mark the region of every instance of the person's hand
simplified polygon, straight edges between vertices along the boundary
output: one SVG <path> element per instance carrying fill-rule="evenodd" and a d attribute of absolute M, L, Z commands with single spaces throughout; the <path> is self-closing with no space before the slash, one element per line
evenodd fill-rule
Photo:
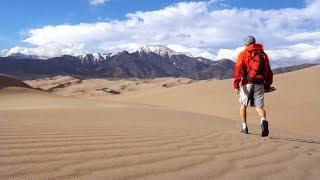
<path fill-rule="evenodd" d="M 234 89 L 235 94 L 238 95 L 239 95 L 239 89 Z"/>
<path fill-rule="evenodd" d="M 271 87 L 265 92 L 268 93 L 275 91 L 277 89 L 275 87 Z"/>

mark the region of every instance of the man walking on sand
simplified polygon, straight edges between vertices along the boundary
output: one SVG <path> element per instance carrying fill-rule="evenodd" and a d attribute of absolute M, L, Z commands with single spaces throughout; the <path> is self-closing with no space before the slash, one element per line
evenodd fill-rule
<path fill-rule="evenodd" d="M 249 104 L 255 108 L 257 112 L 261 119 L 261 128 L 262 132 L 260 136 L 265 137 L 269 135 L 269 131 L 268 122 L 266 118 L 266 113 L 264 109 L 264 93 L 272 90 L 271 85 L 273 81 L 273 75 L 267 54 L 263 50 L 263 45 L 257 44 L 255 38 L 252 36 L 248 36 L 244 41 L 246 46 L 245 50 L 240 53 L 235 66 L 234 73 L 234 89 L 236 94 L 240 96 L 239 100 L 240 104 L 240 116 L 242 124 L 242 128 L 241 132 L 248 135 L 248 129 L 246 120 L 247 116 L 246 110 Z"/>

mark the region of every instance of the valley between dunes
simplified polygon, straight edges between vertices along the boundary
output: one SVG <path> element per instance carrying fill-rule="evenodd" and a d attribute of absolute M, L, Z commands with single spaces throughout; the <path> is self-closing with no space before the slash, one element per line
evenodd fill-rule
<path fill-rule="evenodd" d="M 14 81 L 10 80 L 10 87 L 4 86 L 0 91 L 0 179 L 199 179 L 320 179 L 320 124 L 318 116 L 320 106 L 319 85 L 320 65 L 310 68 L 275 76 L 274 80 L 277 91 L 266 95 L 266 106 L 271 127 L 270 138 L 260 138 L 259 120 L 252 109 L 249 114 L 249 126 L 251 134 L 247 135 L 240 134 L 240 124 L 238 120 L 238 102 L 232 88 L 232 80 L 193 81 L 185 78 L 161 78 L 149 80 L 125 80 L 83 79 L 63 76 L 23 81 L 34 87 L 44 89 L 48 92 L 30 89 L 21 82 L 16 82 L 24 88 L 14 86 Z M 9 82 L 0 78 L 0 82 L 4 85 Z"/>

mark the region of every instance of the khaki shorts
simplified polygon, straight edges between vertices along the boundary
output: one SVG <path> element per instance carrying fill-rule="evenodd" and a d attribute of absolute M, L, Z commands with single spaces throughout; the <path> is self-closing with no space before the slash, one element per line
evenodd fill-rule
<path fill-rule="evenodd" d="M 239 101 L 242 105 L 246 106 L 250 105 L 257 108 L 263 108 L 264 106 L 264 85 L 252 84 L 247 84 L 240 87 L 240 96 Z M 251 97 L 250 95 L 251 92 Z"/>

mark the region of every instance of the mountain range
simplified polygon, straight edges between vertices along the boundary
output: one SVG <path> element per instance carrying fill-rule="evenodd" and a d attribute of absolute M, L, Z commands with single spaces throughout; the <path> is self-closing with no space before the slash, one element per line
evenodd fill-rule
<path fill-rule="evenodd" d="M 64 55 L 60 57 L 46 58 L 34 56 L 30 56 L 18 53 L 5 57 L 0 57 L 0 72 L 10 74 L 35 74 L 58 75 L 74 75 L 96 77 L 121 78 L 144 78 L 167 77 L 185 77 L 193 79 L 208 79 L 212 78 L 223 79 L 232 77 L 234 65 L 234 61 L 227 59 L 216 61 L 200 57 L 193 57 L 187 53 L 178 53 L 164 46 L 145 46 L 138 50 L 130 53 L 126 51 L 106 54 L 95 53 L 82 56 L 76 56 Z"/>
<path fill-rule="evenodd" d="M 272 70 L 273 72 L 273 74 L 280 74 L 284 73 L 298 70 L 307 68 L 318 65 L 319 64 L 304 63 L 306 64 L 295 65 L 283 67 L 276 68 Z"/>
<path fill-rule="evenodd" d="M 188 53 L 178 53 L 171 49 L 165 46 L 145 46 L 134 52 L 123 51 L 105 54 L 97 53 L 89 54 L 82 56 L 78 56 L 64 55 L 60 57 L 47 58 L 31 55 L 27 55 L 19 53 L 12 54 L 6 57 L 0 57 L 0 73 L 11 74 L 24 74 L 47 75 L 51 76 L 58 75 L 64 75 L 109 78 L 139 78 L 143 79 L 147 78 L 166 77 L 184 77 L 199 80 L 216 78 L 217 79 L 225 79 L 233 77 L 233 71 L 235 63 L 229 59 L 223 59 L 216 61 L 201 57 L 194 57 Z M 296 66 L 292 66 L 275 70 L 276 73 L 282 73 L 310 66 L 308 65 Z"/>

